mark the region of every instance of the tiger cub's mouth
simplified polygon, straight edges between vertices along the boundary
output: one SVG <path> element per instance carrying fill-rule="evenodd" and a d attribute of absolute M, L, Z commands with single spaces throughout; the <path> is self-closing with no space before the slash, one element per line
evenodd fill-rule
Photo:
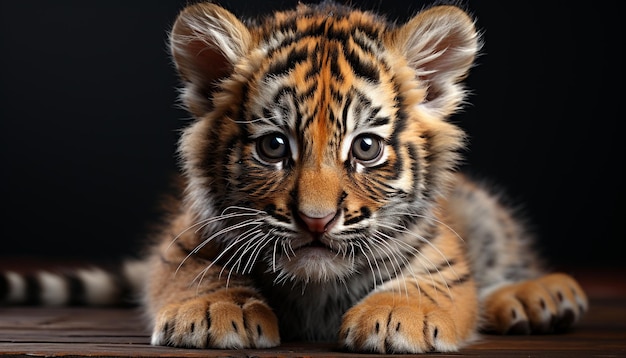
<path fill-rule="evenodd" d="M 301 250 L 314 250 L 318 251 L 325 250 L 336 254 L 336 249 L 327 244 L 324 239 L 325 234 L 311 234 L 311 241 L 305 243 L 293 248 L 297 252 Z"/>

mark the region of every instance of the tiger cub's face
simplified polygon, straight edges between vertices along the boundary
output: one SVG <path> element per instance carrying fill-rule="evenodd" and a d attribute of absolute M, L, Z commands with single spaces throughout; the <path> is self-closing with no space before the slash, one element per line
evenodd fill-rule
<path fill-rule="evenodd" d="M 189 185 L 187 198 L 206 231 L 203 240 L 220 244 L 222 253 L 213 259 L 234 272 L 245 273 L 260 265 L 277 275 L 277 280 L 320 281 L 341 279 L 366 269 L 382 280 L 398 270 L 429 230 L 432 204 L 445 188 L 446 179 L 456 159 L 456 151 L 462 144 L 462 132 L 443 120 L 453 112 L 464 97 L 459 81 L 470 67 L 479 43 L 471 20 L 457 8 L 439 7 L 422 12 L 403 26 L 394 27 L 378 16 L 327 3 L 315 6 L 300 5 L 295 11 L 277 13 L 256 24 L 243 24 L 230 13 L 214 4 L 200 4 L 187 9 L 175 24 L 171 34 L 172 54 L 184 84 L 183 101 L 198 120 L 185 130 L 179 147 Z"/>

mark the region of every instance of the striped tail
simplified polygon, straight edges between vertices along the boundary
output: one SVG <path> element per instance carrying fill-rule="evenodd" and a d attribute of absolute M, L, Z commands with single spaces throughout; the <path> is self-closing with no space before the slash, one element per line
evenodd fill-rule
<path fill-rule="evenodd" d="M 54 306 L 102 306 L 133 305 L 138 304 L 139 295 L 147 270 L 147 263 L 140 261 L 126 261 L 117 268 L 113 269 L 107 269 L 100 267 L 70 269 L 61 271 L 36 271 L 32 273 L 19 273 L 15 271 L 8 271 L 0 272 L 0 305 L 31 305 Z"/>

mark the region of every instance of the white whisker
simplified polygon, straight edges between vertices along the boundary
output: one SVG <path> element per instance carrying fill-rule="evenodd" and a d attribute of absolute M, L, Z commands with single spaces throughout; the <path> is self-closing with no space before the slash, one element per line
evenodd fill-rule
<path fill-rule="evenodd" d="M 408 212 L 394 212 L 393 214 L 394 218 L 397 215 L 404 215 L 413 217 L 422 218 L 426 220 L 432 221 L 443 226 L 455 235 L 460 241 L 465 242 L 465 240 L 450 226 L 444 222 L 436 218 L 431 216 L 427 216 L 420 214 Z M 384 218 L 386 216 L 380 216 L 380 218 Z"/>
<path fill-rule="evenodd" d="M 174 243 L 183 235 L 190 230 L 196 228 L 195 233 L 199 232 L 203 228 L 209 225 L 209 224 L 234 218 L 238 217 L 253 216 L 265 213 L 262 211 L 240 207 L 234 207 L 234 206 L 225 209 L 220 216 L 212 217 L 201 220 L 191 225 L 182 231 L 174 237 L 165 250 L 169 250 Z M 236 213 L 225 215 L 225 213 L 230 209 L 246 209 L 252 211 L 251 213 Z"/>
<path fill-rule="evenodd" d="M 372 255 L 372 260 L 373 260 L 379 275 L 380 282 L 384 282 L 384 281 L 380 267 L 378 263 L 379 260 L 377 260 L 373 251 L 371 247 L 368 243 L 369 239 L 363 241 L 366 247 Z M 387 271 L 388 276 L 389 278 L 390 274 L 388 270 Z"/>
<path fill-rule="evenodd" d="M 400 275 L 404 289 L 407 300 L 408 298 L 408 288 L 406 284 L 403 267 L 406 267 L 415 279 L 416 279 L 415 275 L 410 267 L 408 259 L 401 253 L 393 248 L 387 241 L 382 238 L 378 236 L 378 231 L 371 237 L 379 244 L 384 247 L 381 250 L 384 252 L 393 268 L 393 277 L 396 278 Z M 400 263 L 399 258 L 404 263 L 402 264 Z M 401 291 L 400 286 L 397 290 Z"/>
<path fill-rule="evenodd" d="M 360 249 L 367 261 L 371 272 L 372 272 L 372 276 L 374 287 L 375 290 L 377 286 L 376 277 L 372 264 L 367 254 L 363 249 L 360 242 L 359 242 L 354 245 L 356 246 Z"/>
<path fill-rule="evenodd" d="M 276 272 L 276 259 L 277 247 L 279 240 L 275 240 L 273 248 L 272 257 L 272 272 Z"/>
<path fill-rule="evenodd" d="M 274 231 L 270 231 L 257 242 L 253 247 L 253 251 L 248 260 L 241 273 L 243 274 L 251 272 L 254 265 L 260 253 L 267 244 L 271 241 L 270 236 Z M 245 252 L 241 254 L 245 256 Z"/>
<path fill-rule="evenodd" d="M 224 228 L 216 232 L 204 240 L 199 244 L 192 250 L 188 254 L 180 263 L 176 269 L 175 274 L 179 271 L 182 266 L 191 256 L 195 254 L 203 248 L 207 244 L 214 239 L 214 238 L 232 231 L 243 228 L 250 225 L 257 225 L 256 228 L 263 223 L 253 219 L 249 219 L 251 220 L 244 221 L 235 225 Z"/>
<path fill-rule="evenodd" d="M 448 292 L 452 297 L 452 293 L 446 279 L 443 274 L 435 264 L 425 255 L 419 250 L 393 236 L 391 236 L 379 231 L 378 234 L 382 235 L 388 239 L 393 241 L 398 244 L 403 245 L 413 256 L 418 255 L 430 265 L 430 267 L 434 268 L 437 272 Z M 402 227 L 402 231 L 393 227 L 384 225 L 378 225 L 381 227 L 396 231 L 402 233 L 410 234 L 417 238 L 422 242 L 427 243 L 432 248 L 441 256 L 458 280 L 458 275 L 445 255 L 433 244 L 425 238 Z M 436 293 L 437 291 L 435 281 L 429 268 L 425 264 L 422 260 L 418 260 L 429 276 Z M 414 279 L 416 277 L 413 272 Z"/>
<path fill-rule="evenodd" d="M 203 279 L 206 274 L 231 248 L 236 245 L 242 241 L 247 239 L 247 237 L 256 233 L 260 233 L 262 230 L 253 230 L 257 227 L 254 227 L 237 238 L 234 242 L 230 244 L 224 249 L 222 251 L 217 257 L 213 259 L 209 265 L 205 268 L 197 275 L 194 278 L 191 282 L 192 283 L 198 280 L 198 287 L 199 287 Z M 221 265 L 223 266 L 218 275 L 218 278 L 222 276 L 223 271 L 226 266 L 230 261 L 230 259 L 225 265 Z M 230 258 L 234 257 L 234 255 Z"/>
<path fill-rule="evenodd" d="M 246 241 L 246 245 L 241 245 L 233 252 L 229 254 L 230 258 L 223 264 L 219 274 L 220 278 L 224 270 L 228 269 L 230 273 L 233 270 L 238 271 L 234 266 L 240 264 L 241 259 L 252 242 L 258 238 L 263 236 L 264 232 L 261 230 L 256 230 L 239 237 L 232 243 L 228 247 L 223 250 L 215 261 L 219 259 L 234 247 L 242 242 Z M 233 259 L 237 258 L 237 259 L 229 269 L 229 266 Z M 244 251 L 241 254 L 237 254 L 242 250 Z M 255 235 L 249 238 L 251 234 Z"/>

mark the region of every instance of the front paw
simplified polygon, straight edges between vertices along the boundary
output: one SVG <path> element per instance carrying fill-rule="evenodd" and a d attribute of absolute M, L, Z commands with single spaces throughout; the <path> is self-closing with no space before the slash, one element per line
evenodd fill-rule
<path fill-rule="evenodd" d="M 194 348 L 219 348 L 228 349 L 251 348 L 267 348 L 279 345 L 280 341 L 277 318 L 271 309 L 262 301 L 254 297 L 249 297 L 221 292 L 191 299 L 178 303 L 173 303 L 162 308 L 157 316 L 151 340 L 152 345 L 163 345 Z"/>
<path fill-rule="evenodd" d="M 573 278 L 566 274 L 555 273 L 532 280 L 504 286 L 491 293 L 485 300 L 485 308 L 486 324 L 485 331 L 495 333 L 510 334 L 550 333 L 562 331 L 567 329 L 581 318 L 588 307 L 588 300 L 583 290 Z"/>
<path fill-rule="evenodd" d="M 386 353 L 418 353 L 438 351 L 443 352 L 457 351 L 461 341 L 457 333 L 457 328 L 450 312 L 437 306 L 426 297 L 410 297 L 390 292 L 382 292 L 373 294 L 352 308 L 344 315 L 340 333 L 340 342 L 342 346 L 352 351 Z"/>

